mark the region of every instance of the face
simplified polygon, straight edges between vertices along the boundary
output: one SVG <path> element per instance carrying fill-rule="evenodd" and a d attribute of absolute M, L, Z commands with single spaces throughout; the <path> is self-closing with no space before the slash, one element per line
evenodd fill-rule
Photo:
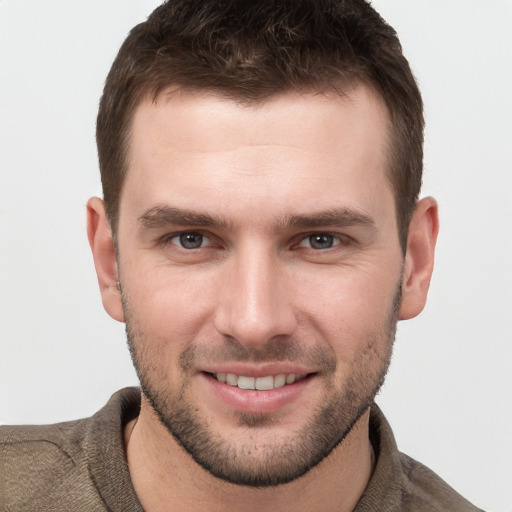
<path fill-rule="evenodd" d="M 145 397 L 171 434 L 194 459 L 215 476 L 238 484 L 264 486 L 288 482 L 302 475 L 335 449 L 369 406 L 384 377 L 389 362 L 397 318 L 403 262 L 398 239 L 393 194 L 386 175 L 387 112 L 380 99 L 370 89 L 360 85 L 347 97 L 286 94 L 256 105 L 243 106 L 211 94 L 177 92 L 153 102 L 144 102 L 135 113 L 130 148 L 130 165 L 122 193 L 118 229 L 118 269 L 129 343 Z"/>

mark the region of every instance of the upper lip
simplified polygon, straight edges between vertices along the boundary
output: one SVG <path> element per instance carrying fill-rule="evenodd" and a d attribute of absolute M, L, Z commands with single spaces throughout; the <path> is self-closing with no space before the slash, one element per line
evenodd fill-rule
<path fill-rule="evenodd" d="M 202 367 L 200 371 L 213 374 L 220 373 L 229 373 L 237 375 L 241 375 L 255 378 L 268 376 L 270 375 L 274 376 L 284 374 L 291 374 L 304 375 L 312 373 L 316 373 L 316 371 L 296 364 L 284 362 L 266 363 L 259 365 L 235 362 L 231 363 L 227 362 L 225 363 L 213 364 Z"/>

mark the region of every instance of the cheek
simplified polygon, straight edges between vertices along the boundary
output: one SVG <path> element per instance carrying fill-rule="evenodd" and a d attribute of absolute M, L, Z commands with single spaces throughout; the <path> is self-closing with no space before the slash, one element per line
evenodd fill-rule
<path fill-rule="evenodd" d="M 122 285 L 129 300 L 130 317 L 137 330 L 144 333 L 146 343 L 150 343 L 165 351 L 183 351 L 189 342 L 199 336 L 203 330 L 207 330 L 207 323 L 211 310 L 207 281 L 201 273 L 165 268 L 153 268 L 148 273 L 140 272 L 132 273 L 130 278 Z"/>
<path fill-rule="evenodd" d="M 306 320 L 336 352 L 342 352 L 347 358 L 352 359 L 362 344 L 388 333 L 391 322 L 394 302 L 400 280 L 398 271 L 385 276 L 374 270 L 360 268 L 354 269 L 343 268 L 338 272 L 315 278 L 311 276 L 302 280 L 303 284 L 302 288 L 296 290 L 296 296 L 301 298 L 299 308 Z"/>

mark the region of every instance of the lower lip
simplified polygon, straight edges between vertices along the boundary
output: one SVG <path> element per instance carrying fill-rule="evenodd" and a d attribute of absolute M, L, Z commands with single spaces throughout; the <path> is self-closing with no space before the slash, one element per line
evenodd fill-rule
<path fill-rule="evenodd" d="M 282 387 L 264 391 L 256 390 L 245 390 L 220 382 L 209 374 L 203 373 L 201 375 L 209 388 L 218 399 L 231 408 L 241 412 L 254 413 L 267 413 L 274 412 L 292 403 L 300 397 L 312 383 L 315 374 L 311 374 L 299 381 Z"/>

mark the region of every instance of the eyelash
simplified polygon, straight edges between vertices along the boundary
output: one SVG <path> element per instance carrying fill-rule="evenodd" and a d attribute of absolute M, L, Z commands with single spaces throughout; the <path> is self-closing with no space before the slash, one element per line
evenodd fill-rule
<path fill-rule="evenodd" d="M 293 244 L 293 248 L 304 248 L 312 250 L 316 252 L 324 252 L 342 245 L 350 245 L 354 241 L 346 235 L 320 231 L 307 234 L 302 234 L 298 242 L 298 243 Z M 200 231 L 179 231 L 181 232 L 172 233 L 167 235 L 162 238 L 161 243 L 162 245 L 171 244 L 176 246 L 183 251 L 189 252 L 206 248 L 208 245 L 203 245 L 206 240 L 207 244 L 212 242 L 213 237 L 206 235 Z M 320 248 L 311 247 L 311 242 L 314 237 L 332 237 L 332 244 L 330 247 Z M 184 247 L 182 237 L 190 236 L 192 235 L 201 237 L 201 246 L 199 247 L 188 248 Z M 172 239 L 179 239 L 180 243 L 174 243 Z M 301 244 L 308 243 L 308 239 L 310 243 L 309 247 Z"/>
<path fill-rule="evenodd" d="M 201 243 L 201 247 L 193 248 L 189 248 L 183 247 L 182 242 L 181 245 L 177 243 L 173 243 L 173 239 L 180 239 L 183 237 L 192 235 L 202 237 L 201 242 L 207 241 L 211 241 L 212 237 L 207 236 L 199 231 L 180 231 L 182 232 L 172 233 L 167 235 L 163 237 L 162 242 L 161 240 L 162 245 L 170 244 L 178 246 L 181 249 L 185 251 L 199 250 L 204 248 Z"/>
<path fill-rule="evenodd" d="M 345 236 L 327 232 L 315 232 L 302 237 L 300 241 L 296 246 L 299 247 L 306 247 L 302 244 L 309 241 L 309 245 L 305 248 L 316 250 L 314 251 L 325 251 L 347 243 L 347 237 Z M 330 238 L 332 245 L 328 247 L 317 247 L 317 248 L 310 246 L 314 243 L 313 238 L 321 239 L 319 238 Z"/>

